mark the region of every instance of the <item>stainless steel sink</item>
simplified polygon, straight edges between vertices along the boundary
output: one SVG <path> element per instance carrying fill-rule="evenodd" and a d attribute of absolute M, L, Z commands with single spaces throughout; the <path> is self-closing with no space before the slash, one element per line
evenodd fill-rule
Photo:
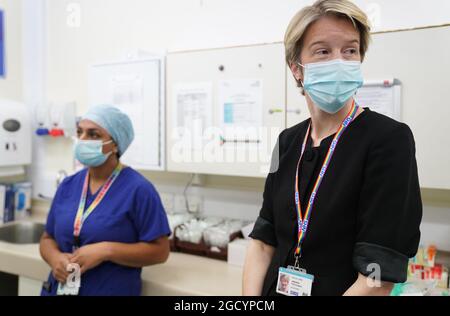
<path fill-rule="evenodd" d="M 39 243 L 41 236 L 45 229 L 45 225 L 40 223 L 30 222 L 13 222 L 15 223 L 10 223 L 0 226 L 0 241 L 16 244 L 35 244 Z"/>

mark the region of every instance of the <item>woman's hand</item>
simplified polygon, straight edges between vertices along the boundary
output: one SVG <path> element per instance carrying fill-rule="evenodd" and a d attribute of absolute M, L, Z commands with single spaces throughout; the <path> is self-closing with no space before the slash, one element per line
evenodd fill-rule
<path fill-rule="evenodd" d="M 132 244 L 111 242 L 103 242 L 84 246 L 78 249 L 73 255 L 70 260 L 70 262 L 79 265 L 81 274 L 96 267 L 105 261 L 109 261 L 119 265 L 136 268 L 141 268 L 145 266 L 162 263 L 166 261 L 169 255 L 170 247 L 168 238 L 165 236 L 150 242 L 140 242 Z"/>
<path fill-rule="evenodd" d="M 359 273 L 357 279 L 353 285 L 344 293 L 344 296 L 389 296 L 393 288 L 394 284 L 389 282 L 375 281 Z"/>
<path fill-rule="evenodd" d="M 79 265 L 81 274 L 85 273 L 87 271 L 96 267 L 102 263 L 107 260 L 107 256 L 108 250 L 106 243 L 95 243 L 97 244 L 92 244 L 84 246 L 75 251 L 70 259 L 70 263 L 74 263 Z"/>
<path fill-rule="evenodd" d="M 70 260 L 72 256 L 72 254 L 66 253 L 58 253 L 52 259 L 50 265 L 52 269 L 52 273 L 55 279 L 62 284 L 65 284 L 69 275 L 69 271 L 67 271 L 67 267 L 70 263 Z"/>

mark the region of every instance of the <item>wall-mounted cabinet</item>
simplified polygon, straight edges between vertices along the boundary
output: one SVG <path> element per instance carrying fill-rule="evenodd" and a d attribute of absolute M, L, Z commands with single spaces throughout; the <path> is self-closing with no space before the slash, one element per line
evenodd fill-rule
<path fill-rule="evenodd" d="M 284 62 L 283 44 L 266 45 L 186 52 L 169 54 L 167 62 L 167 158 L 168 171 L 259 177 L 265 177 L 269 169 L 271 154 L 279 134 L 285 127 L 285 104 L 286 70 Z"/>
<path fill-rule="evenodd" d="M 275 44 L 178 53 L 170 54 L 168 58 L 167 81 L 167 118 L 167 139 L 168 169 L 172 171 L 227 175 L 264 177 L 267 172 L 268 160 L 278 133 L 286 127 L 290 127 L 308 118 L 309 114 L 305 98 L 301 94 L 289 69 L 285 66 L 283 44 Z M 450 91 L 448 87 L 450 68 L 450 42 L 443 39 L 450 38 L 450 26 L 375 34 L 363 65 L 364 77 L 367 83 L 380 82 L 394 78 L 400 89 L 395 90 L 402 96 L 396 98 L 396 113 L 393 117 L 409 125 L 414 133 L 421 186 L 425 188 L 450 189 L 450 142 L 448 138 L 450 131 Z M 264 138 L 257 132 L 241 135 L 228 134 L 226 129 L 233 126 L 240 128 L 252 127 L 263 128 L 263 133 L 270 133 L 270 146 L 264 146 Z M 254 163 L 248 160 L 249 154 L 258 157 Z M 198 132 L 213 126 L 207 133 Z M 374 104 L 361 104 L 374 109 Z M 243 156 L 244 161 L 239 161 L 239 155 Z"/>
<path fill-rule="evenodd" d="M 364 78 L 369 79 L 383 79 L 387 77 L 399 78 L 402 87 L 401 108 L 401 121 L 409 125 L 413 132 L 416 143 L 416 154 L 421 188 L 450 189 L 450 141 L 448 137 L 450 133 L 450 92 L 449 85 L 450 63 L 450 40 L 450 26 L 434 28 L 375 34 L 363 65 Z"/>
<path fill-rule="evenodd" d="M 108 104 L 113 104 L 126 113 L 132 121 L 136 137 L 130 147 L 121 158 L 124 163 L 140 170 L 165 170 L 165 152 L 164 143 L 165 121 L 164 101 L 165 93 L 165 56 L 151 56 L 145 58 L 110 62 L 92 65 L 89 72 L 89 105 Z"/>
<path fill-rule="evenodd" d="M 305 97 L 301 93 L 301 89 L 298 87 L 290 69 L 287 67 L 286 92 L 287 99 L 286 106 L 286 124 L 287 128 L 291 127 L 309 118 L 310 116 L 308 108 Z"/>

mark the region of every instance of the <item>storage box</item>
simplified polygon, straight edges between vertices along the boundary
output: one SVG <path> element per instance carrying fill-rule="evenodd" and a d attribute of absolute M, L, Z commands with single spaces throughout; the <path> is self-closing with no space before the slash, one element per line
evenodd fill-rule
<path fill-rule="evenodd" d="M 221 248 L 223 247 L 212 247 L 207 245 L 202 237 L 199 243 L 195 243 L 181 240 L 177 237 L 176 231 L 181 227 L 179 226 L 175 228 L 174 239 L 174 248 L 179 252 L 195 255 L 207 257 L 224 261 L 227 261 L 228 255 L 228 247 Z M 230 242 L 238 238 L 242 238 L 242 232 L 237 232 L 230 235 Z"/>
<path fill-rule="evenodd" d="M 248 246 L 250 241 L 247 239 L 235 239 L 235 240 L 229 243 L 228 248 L 228 260 L 227 260 L 230 265 L 234 265 L 236 266 L 243 267 L 244 265 L 245 260 Z"/>

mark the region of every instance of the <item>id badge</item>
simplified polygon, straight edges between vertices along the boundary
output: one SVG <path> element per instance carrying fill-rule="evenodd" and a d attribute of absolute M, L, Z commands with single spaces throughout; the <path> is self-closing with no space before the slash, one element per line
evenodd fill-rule
<path fill-rule="evenodd" d="M 278 277 L 276 292 L 283 295 L 290 296 L 311 296 L 312 284 L 314 280 L 314 276 L 310 274 L 307 274 L 305 270 L 300 269 L 290 266 L 288 268 L 284 268 L 280 267 Z"/>
<path fill-rule="evenodd" d="M 79 290 L 80 286 L 76 284 L 72 283 L 72 284 L 67 283 L 65 284 L 58 283 L 57 294 L 57 296 L 76 296 L 79 294 Z"/>
<path fill-rule="evenodd" d="M 81 285 L 81 278 L 80 269 L 79 265 L 75 264 L 69 264 L 67 268 L 71 273 L 68 278 L 66 283 L 64 284 L 58 283 L 57 294 L 59 296 L 76 296 L 79 294 L 79 290 Z"/>

